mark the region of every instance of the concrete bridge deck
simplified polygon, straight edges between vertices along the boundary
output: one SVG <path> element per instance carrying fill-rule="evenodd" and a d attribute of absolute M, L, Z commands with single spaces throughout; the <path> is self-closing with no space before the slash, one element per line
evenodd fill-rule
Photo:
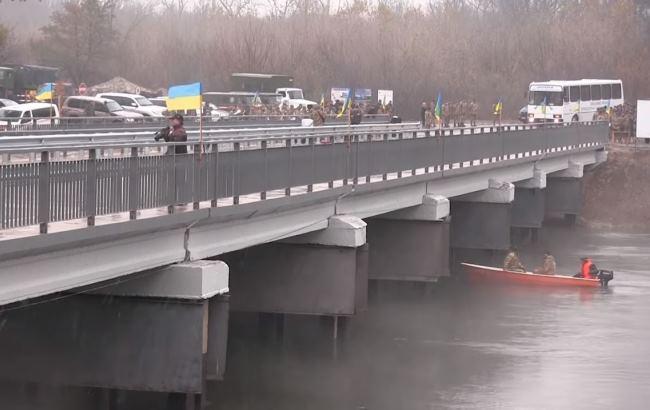
<path fill-rule="evenodd" d="M 334 216 L 345 215 L 363 219 L 421 206 L 427 197 L 453 198 L 489 189 L 494 181 L 510 184 L 603 161 L 607 134 L 606 124 L 588 123 L 548 127 L 514 126 L 424 132 L 413 124 L 294 129 L 290 132 L 268 131 L 232 138 L 222 134 L 206 137 L 203 155 L 194 140 L 190 154 L 160 155 L 160 144 L 145 141 L 90 143 L 51 141 L 34 146 L 32 142 L 14 143 L 0 150 L 12 158 L 0 166 L 0 305 L 82 286 L 181 261 L 201 259 L 326 229 Z"/>

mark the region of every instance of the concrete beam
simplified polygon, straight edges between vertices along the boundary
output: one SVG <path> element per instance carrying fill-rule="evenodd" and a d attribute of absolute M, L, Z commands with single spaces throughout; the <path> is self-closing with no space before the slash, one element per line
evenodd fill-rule
<path fill-rule="evenodd" d="M 510 203 L 514 200 L 515 190 L 514 184 L 509 182 L 502 182 L 491 178 L 488 183 L 488 189 L 464 195 L 454 199 L 463 202 L 495 203 L 500 204 Z"/>
<path fill-rule="evenodd" d="M 368 246 L 352 247 L 325 246 L 309 244 L 276 243 L 262 245 L 223 255 L 224 260 L 232 267 L 231 286 L 232 294 L 231 307 L 233 311 L 318 315 L 352 315 L 367 308 L 368 258 Z"/>
<path fill-rule="evenodd" d="M 545 199 L 546 189 L 530 189 L 517 187 L 516 192 L 515 199 L 512 204 L 511 213 L 511 226 L 515 228 L 541 228 L 544 219 L 545 211 Z"/>
<path fill-rule="evenodd" d="M 97 294 L 136 297 L 150 297 L 195 300 L 204 300 L 219 294 L 228 293 L 229 267 L 224 262 L 201 260 L 200 261 L 180 263 L 142 273 L 117 284 L 91 292 Z"/>
<path fill-rule="evenodd" d="M 386 219 L 378 217 L 368 219 L 369 268 L 368 273 L 369 279 L 408 281 L 422 281 L 427 282 L 434 281 L 440 277 L 449 275 L 449 252 L 450 224 L 448 220 L 442 221 Z"/>
<path fill-rule="evenodd" d="M 561 171 L 550 174 L 550 177 L 555 178 L 582 178 L 584 173 L 584 164 L 580 162 L 570 161 L 569 160 L 567 168 Z"/>
<path fill-rule="evenodd" d="M 358 217 L 350 215 L 336 215 L 329 218 L 327 228 L 320 231 L 313 232 L 289 238 L 282 241 L 286 243 L 301 244 L 310 244 L 332 246 L 356 248 L 362 246 L 366 243 L 366 223 Z"/>
<path fill-rule="evenodd" d="M 535 189 L 542 189 L 546 188 L 547 184 L 547 174 L 544 170 L 537 168 L 534 169 L 534 174 L 532 178 L 526 180 L 520 181 L 515 184 L 516 188 Z"/>
<path fill-rule="evenodd" d="M 376 217 L 379 219 L 405 220 L 412 221 L 442 221 L 449 215 L 450 209 L 449 199 L 441 195 L 427 194 L 422 197 L 422 204 L 415 206 L 387 213 Z"/>
<path fill-rule="evenodd" d="M 208 301 L 184 301 L 172 299 L 143 298 L 94 295 L 75 295 L 27 308 L 4 312 L 2 318 L 3 327 L 0 339 L 0 380 L 16 380 L 54 385 L 85 386 L 131 390 L 200 393 L 203 387 L 203 375 L 206 370 L 205 354 L 211 351 L 211 341 L 206 336 L 211 324 L 208 316 Z M 221 330 L 227 329 L 227 323 L 221 323 Z"/>

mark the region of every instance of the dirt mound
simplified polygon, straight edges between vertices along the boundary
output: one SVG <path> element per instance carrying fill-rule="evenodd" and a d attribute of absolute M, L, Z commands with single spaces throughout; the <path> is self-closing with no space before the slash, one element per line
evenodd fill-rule
<path fill-rule="evenodd" d="M 585 173 L 584 190 L 584 205 L 581 219 L 584 224 L 595 228 L 610 229 L 633 232 L 650 232 L 650 150 L 636 151 L 631 149 L 614 147 L 610 149 L 607 162 L 597 167 L 593 172 Z"/>

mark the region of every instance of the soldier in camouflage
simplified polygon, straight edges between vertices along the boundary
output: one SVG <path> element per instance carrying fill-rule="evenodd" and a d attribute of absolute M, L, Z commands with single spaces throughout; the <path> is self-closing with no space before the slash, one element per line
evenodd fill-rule
<path fill-rule="evenodd" d="M 526 272 L 525 268 L 520 261 L 516 247 L 511 247 L 503 262 L 503 269 L 508 271 L 521 272 Z"/>

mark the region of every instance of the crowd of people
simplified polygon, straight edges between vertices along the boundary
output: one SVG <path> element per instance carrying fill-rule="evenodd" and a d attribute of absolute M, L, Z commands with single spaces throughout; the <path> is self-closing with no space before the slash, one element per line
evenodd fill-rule
<path fill-rule="evenodd" d="M 420 120 L 423 127 L 429 129 L 438 125 L 445 128 L 454 127 L 476 126 L 478 118 L 479 106 L 475 99 L 467 100 L 464 99 L 457 102 L 445 102 L 439 107 L 439 111 L 436 116 L 436 111 L 437 105 L 436 101 L 428 102 L 422 102 L 420 114 Z"/>
<path fill-rule="evenodd" d="M 526 269 L 519 258 L 518 251 L 515 247 L 511 247 L 508 251 L 503 263 L 503 269 L 512 272 L 526 272 Z M 590 257 L 582 257 L 579 273 L 573 275 L 573 277 L 589 279 L 595 279 L 599 277 L 600 271 Z M 556 260 L 549 250 L 544 252 L 542 264 L 541 266 L 534 269 L 534 274 L 549 275 L 556 275 Z"/>
<path fill-rule="evenodd" d="M 605 121 L 609 121 L 610 125 L 610 133 L 611 141 L 614 142 L 627 144 L 632 142 L 634 137 L 636 134 L 636 107 L 634 104 L 627 103 L 610 108 L 609 110 L 605 107 L 599 108 L 594 117 L 595 120 Z"/>
<path fill-rule="evenodd" d="M 305 105 L 292 106 L 288 104 L 277 104 L 273 103 L 269 104 L 261 103 L 248 105 L 237 105 L 228 110 L 228 115 L 238 116 L 247 115 L 270 116 L 310 116 L 313 108 Z M 368 102 L 353 102 L 351 105 L 359 109 L 363 115 L 373 115 L 382 114 L 393 115 L 393 103 L 389 102 L 385 104 Z M 334 101 L 326 101 L 318 105 L 319 109 L 327 116 L 336 116 L 341 114 L 345 114 L 353 107 L 345 107 L 346 103 L 340 100 Z M 209 107 L 213 110 L 217 107 Z"/>

